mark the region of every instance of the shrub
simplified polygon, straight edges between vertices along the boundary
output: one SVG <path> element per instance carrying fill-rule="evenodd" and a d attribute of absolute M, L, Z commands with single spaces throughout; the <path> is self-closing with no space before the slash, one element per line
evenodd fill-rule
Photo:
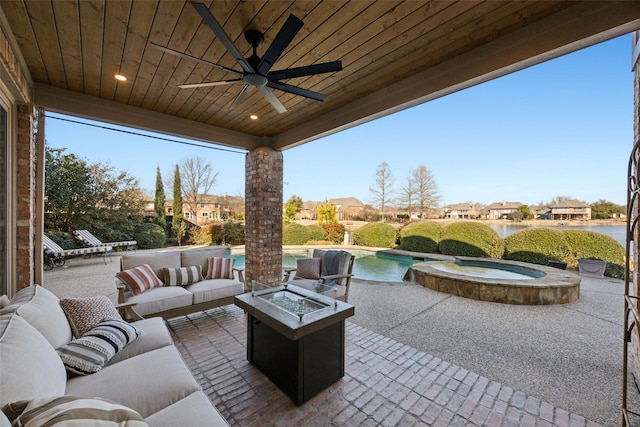
<path fill-rule="evenodd" d="M 369 223 L 356 230 L 354 233 L 354 244 L 356 245 L 373 247 L 390 248 L 395 247 L 397 236 L 396 230 L 392 225 L 384 223 Z"/>
<path fill-rule="evenodd" d="M 159 248 L 163 246 L 165 242 L 165 233 L 162 227 L 153 223 L 144 223 L 136 228 L 134 234 L 134 238 L 137 242 L 137 247 L 140 249 L 150 249 Z"/>
<path fill-rule="evenodd" d="M 605 272 L 606 276 L 623 279 L 625 270 L 625 248 L 614 238 L 600 233 L 582 230 L 564 230 L 564 234 L 570 250 L 570 256 L 567 261 L 570 268 L 577 268 L 578 258 L 585 258 L 598 259 L 607 261 L 607 266 Z"/>
<path fill-rule="evenodd" d="M 311 232 L 309 228 L 303 225 L 295 223 L 289 224 L 283 224 L 283 245 L 302 245 L 306 243 L 310 240 L 311 236 Z"/>
<path fill-rule="evenodd" d="M 440 253 L 448 255 L 482 257 L 501 258 L 504 251 L 504 242 L 497 232 L 490 227 L 484 224 L 476 222 L 454 222 L 444 227 L 442 234 L 441 240 L 438 246 Z"/>
<path fill-rule="evenodd" d="M 306 227 L 310 230 L 310 240 L 315 241 L 325 241 L 327 238 L 327 234 L 324 228 L 316 224 L 312 224 Z"/>
<path fill-rule="evenodd" d="M 326 240 L 330 241 L 330 242 L 339 244 L 343 242 L 344 239 L 345 229 L 344 225 L 337 223 L 323 223 L 322 227 L 326 234 Z"/>
<path fill-rule="evenodd" d="M 400 230 L 400 248 L 408 251 L 428 253 L 437 253 L 443 229 L 442 225 L 436 222 L 430 221 L 409 223 Z"/>
<path fill-rule="evenodd" d="M 243 223 L 239 222 L 230 222 L 226 223 L 207 224 L 204 228 L 207 230 L 209 243 L 204 244 L 221 245 L 225 244 L 236 245 L 241 245 L 245 243 L 245 228 Z"/>
<path fill-rule="evenodd" d="M 570 253 L 569 246 L 564 233 L 560 230 L 548 228 L 528 228 L 516 232 L 508 236 L 504 239 L 505 245 L 504 258 L 506 259 L 544 265 L 548 265 L 548 261 L 559 261 L 569 263 Z"/>

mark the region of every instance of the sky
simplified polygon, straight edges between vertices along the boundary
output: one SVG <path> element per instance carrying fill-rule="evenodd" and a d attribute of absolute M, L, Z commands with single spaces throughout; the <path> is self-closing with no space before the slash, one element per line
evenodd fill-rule
<path fill-rule="evenodd" d="M 393 176 L 392 189 L 400 190 L 413 170 L 423 165 L 432 173 L 440 196 L 440 206 L 465 202 L 491 203 L 505 201 L 534 205 L 551 201 L 555 196 L 565 196 L 591 203 L 603 199 L 619 204 L 626 204 L 626 171 L 633 140 L 633 74 L 631 70 L 631 35 L 626 35 L 344 131 L 284 151 L 284 201 L 296 194 L 304 200 L 322 201 L 328 198 L 355 197 L 366 204 L 375 201 L 370 187 L 375 187 L 376 167 L 386 161 Z M 245 151 L 99 123 L 47 112 L 45 133 L 47 146 L 65 149 L 90 163 L 108 163 L 117 171 L 126 171 L 139 180 L 140 187 L 151 195 L 155 192 L 156 167 L 160 167 L 163 179 L 172 176 L 177 162 L 198 156 L 206 159 L 219 174 L 211 194 L 244 195 Z M 100 128 L 95 125 L 154 136 L 149 137 Z"/>

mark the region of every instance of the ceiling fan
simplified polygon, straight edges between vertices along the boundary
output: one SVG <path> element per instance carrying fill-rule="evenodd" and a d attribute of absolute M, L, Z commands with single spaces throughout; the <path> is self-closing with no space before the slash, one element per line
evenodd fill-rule
<path fill-rule="evenodd" d="M 256 50 L 264 41 L 264 35 L 258 30 L 247 30 L 244 35 L 246 40 L 253 47 L 253 53 L 249 58 L 244 58 L 205 5 L 197 2 L 190 3 L 241 67 L 240 71 L 198 58 L 154 43 L 149 43 L 154 47 L 163 51 L 196 61 L 238 76 L 232 79 L 218 81 L 179 85 L 180 88 L 194 88 L 214 86 L 238 83 L 245 83 L 243 88 L 229 107 L 233 109 L 242 103 L 255 87 L 264 96 L 279 113 L 283 113 L 287 110 L 270 89 L 275 89 L 323 102 L 326 98 L 326 95 L 288 84 L 281 81 L 287 79 L 314 75 L 338 71 L 342 70 L 342 61 L 336 61 L 275 71 L 271 71 L 272 67 L 303 26 L 303 22 L 292 14 L 288 18 L 263 56 L 259 57 Z"/>

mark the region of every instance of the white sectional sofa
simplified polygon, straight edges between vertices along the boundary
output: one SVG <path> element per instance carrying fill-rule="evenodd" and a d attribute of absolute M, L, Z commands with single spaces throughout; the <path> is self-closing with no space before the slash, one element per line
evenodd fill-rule
<path fill-rule="evenodd" d="M 234 296 L 245 292 L 243 269 L 234 268 L 222 272 L 223 277 L 228 273 L 227 277 L 207 279 L 209 272 L 209 258 L 214 258 L 229 260 L 229 248 L 220 246 L 201 249 L 187 249 L 176 251 L 140 253 L 125 253 L 120 259 L 120 278 L 115 280 L 119 292 L 118 303 L 132 303 L 136 312 L 143 317 L 154 316 L 160 316 L 166 319 L 233 303 Z M 161 285 L 153 287 L 137 294 L 132 291 L 132 286 L 126 286 L 124 282 L 123 273 L 144 265 L 148 265 L 159 280 L 163 281 Z M 203 279 L 186 285 L 176 286 L 167 278 L 168 270 L 172 271 L 174 281 L 176 272 L 183 268 L 182 275 L 186 274 L 184 268 L 199 267 Z M 143 279 L 149 280 L 148 276 Z"/>
<path fill-rule="evenodd" d="M 133 414 L 127 423 L 117 424 L 104 423 L 99 425 L 174 427 L 229 426 L 212 404 L 192 375 L 172 341 L 170 334 L 162 319 L 158 317 L 146 319 L 129 324 L 137 329 L 139 336 L 121 350 L 97 372 L 81 376 L 68 374 L 57 351 L 72 340 L 72 328 L 57 296 L 40 286 L 33 285 L 18 292 L 9 305 L 0 310 L 0 405 L 3 411 L 0 415 L 0 426 L 10 425 L 5 413 L 12 412 L 7 404 L 14 403 L 10 408 L 19 407 L 15 401 L 30 401 L 29 405 L 41 408 L 41 401 L 59 401 L 63 396 L 72 401 L 66 405 L 75 405 L 83 418 L 79 425 L 95 425 L 90 422 L 103 416 L 102 404 L 113 410 L 113 405 L 121 405 L 120 412 L 127 410 Z M 62 411 L 61 405 L 52 405 L 50 412 Z M 107 403 L 95 398 L 108 399 Z"/>

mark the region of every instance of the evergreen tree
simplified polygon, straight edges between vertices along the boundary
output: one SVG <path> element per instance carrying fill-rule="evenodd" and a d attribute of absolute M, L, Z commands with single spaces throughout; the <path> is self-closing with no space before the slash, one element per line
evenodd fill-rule
<path fill-rule="evenodd" d="M 178 165 L 176 165 L 174 176 L 173 189 L 173 210 L 172 229 L 179 246 L 181 245 L 181 241 L 185 234 L 186 227 L 185 226 L 183 214 L 183 207 L 181 189 L 181 185 L 180 170 Z"/>
<path fill-rule="evenodd" d="M 153 221 L 156 224 L 162 227 L 162 229 L 166 231 L 166 219 L 164 209 L 165 202 L 166 200 L 163 183 L 159 166 L 158 165 L 157 170 L 154 207 L 155 213 Z"/>

